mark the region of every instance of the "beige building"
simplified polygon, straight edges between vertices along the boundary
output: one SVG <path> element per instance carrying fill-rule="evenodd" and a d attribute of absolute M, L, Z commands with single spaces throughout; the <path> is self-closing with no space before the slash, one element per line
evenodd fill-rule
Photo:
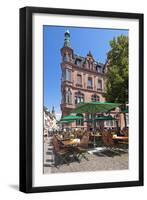
<path fill-rule="evenodd" d="M 48 136 L 48 133 L 51 131 L 55 131 L 59 129 L 58 125 L 57 124 L 57 120 L 55 116 L 54 109 L 54 107 L 51 113 L 49 110 L 48 112 L 47 108 L 44 107 L 43 109 L 44 121 L 44 133 L 43 131 L 44 135 L 44 136 Z"/>

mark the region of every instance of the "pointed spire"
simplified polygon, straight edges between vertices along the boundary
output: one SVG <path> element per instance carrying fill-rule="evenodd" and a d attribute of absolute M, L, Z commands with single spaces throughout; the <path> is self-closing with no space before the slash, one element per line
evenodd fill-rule
<path fill-rule="evenodd" d="M 55 113 L 54 106 L 52 108 L 52 113 Z"/>
<path fill-rule="evenodd" d="M 92 57 L 93 57 L 93 56 L 90 50 L 89 51 L 87 55 L 87 56 Z"/>
<path fill-rule="evenodd" d="M 52 114 L 55 118 L 55 110 L 53 105 L 52 110 Z"/>
<path fill-rule="evenodd" d="M 64 35 L 64 46 L 69 47 L 70 47 L 70 34 L 69 30 L 67 30 Z"/>

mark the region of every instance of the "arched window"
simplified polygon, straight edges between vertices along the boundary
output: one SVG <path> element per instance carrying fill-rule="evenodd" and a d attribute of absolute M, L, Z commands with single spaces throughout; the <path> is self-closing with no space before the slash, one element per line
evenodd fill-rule
<path fill-rule="evenodd" d="M 91 96 L 91 101 L 94 102 L 99 102 L 100 101 L 100 97 L 98 95 L 94 94 Z"/>
<path fill-rule="evenodd" d="M 68 62 L 69 60 L 69 55 L 67 51 L 63 56 L 63 62 Z"/>
<path fill-rule="evenodd" d="M 63 62 L 66 62 L 67 60 L 66 54 L 64 54 L 63 58 Z"/>
<path fill-rule="evenodd" d="M 68 104 L 72 104 L 72 93 L 69 87 L 68 90 L 66 92 L 66 103 Z"/>
<path fill-rule="evenodd" d="M 76 59 L 75 64 L 79 67 L 81 67 L 81 60 L 80 59 Z"/>
<path fill-rule="evenodd" d="M 63 104 L 66 103 L 66 91 L 64 90 L 62 90 L 62 102 Z"/>
<path fill-rule="evenodd" d="M 84 94 L 80 92 L 76 92 L 78 93 L 75 93 L 75 104 L 77 104 L 81 102 L 84 102 Z"/>
<path fill-rule="evenodd" d="M 83 119 L 80 119 L 76 120 L 76 126 L 83 126 L 84 124 Z M 83 114 L 77 114 L 77 116 L 83 117 Z"/>

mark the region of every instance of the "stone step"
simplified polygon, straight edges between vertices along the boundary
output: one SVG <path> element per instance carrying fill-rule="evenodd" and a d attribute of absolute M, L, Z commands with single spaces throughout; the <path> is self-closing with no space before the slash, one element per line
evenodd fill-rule
<path fill-rule="evenodd" d="M 54 160 L 53 147 L 50 143 L 50 140 L 48 143 L 44 143 L 44 166 L 53 166 L 54 164 Z"/>

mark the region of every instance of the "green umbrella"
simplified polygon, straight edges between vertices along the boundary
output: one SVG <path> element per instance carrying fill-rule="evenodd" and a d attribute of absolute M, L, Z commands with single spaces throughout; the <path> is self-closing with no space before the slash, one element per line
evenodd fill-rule
<path fill-rule="evenodd" d="M 98 121 L 101 120 L 99 121 L 112 120 L 117 120 L 111 116 L 100 116 L 102 117 L 98 117 L 93 120 Z M 92 122 L 94 121 L 91 119 L 86 119 L 88 120 L 84 120 L 84 122 Z"/>
<path fill-rule="evenodd" d="M 123 113 L 128 113 L 128 109 L 126 109 L 124 110 L 120 111 Z"/>
<path fill-rule="evenodd" d="M 59 121 L 58 124 L 68 124 L 74 122 L 74 120 L 70 120 L 66 121 L 67 120 L 61 120 L 63 121 Z"/>
<path fill-rule="evenodd" d="M 88 120 L 84 120 L 84 122 L 91 122 L 92 124 L 93 120 L 91 119 L 86 119 Z"/>
<path fill-rule="evenodd" d="M 65 116 L 61 118 L 60 123 L 61 124 L 69 124 L 77 120 L 82 119 L 84 118 L 80 116 L 71 115 L 67 115 L 69 116 Z"/>
<path fill-rule="evenodd" d="M 95 120 L 105 120 L 103 121 L 107 120 L 105 121 L 110 120 L 117 120 L 111 116 L 103 116 L 95 118 Z"/>
<path fill-rule="evenodd" d="M 80 116 L 68 115 L 69 116 L 64 116 L 63 119 L 62 117 L 60 121 L 72 121 L 70 120 L 74 121 L 79 119 L 83 119 L 84 118 Z"/>
<path fill-rule="evenodd" d="M 92 114 L 101 113 L 106 113 L 116 108 L 117 107 L 118 107 L 122 104 L 117 103 L 113 103 L 101 102 L 86 102 L 78 104 L 76 108 L 73 111 L 72 109 L 72 113 L 88 113 Z"/>

